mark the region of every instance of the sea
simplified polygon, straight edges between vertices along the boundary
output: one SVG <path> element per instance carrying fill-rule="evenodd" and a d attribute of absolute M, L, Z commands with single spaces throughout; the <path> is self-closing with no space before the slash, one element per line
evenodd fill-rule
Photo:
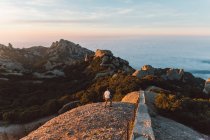
<path fill-rule="evenodd" d="M 156 68 L 178 68 L 183 69 L 188 72 L 191 72 L 194 76 L 203 78 L 204 79 L 210 78 L 210 36 L 136 36 L 126 37 L 120 36 L 122 37 L 99 37 L 86 39 L 74 40 L 82 46 L 94 51 L 97 49 L 104 49 L 111 50 L 114 55 L 122 58 L 128 61 L 131 66 L 136 69 L 140 69 L 144 65 L 151 65 Z"/>

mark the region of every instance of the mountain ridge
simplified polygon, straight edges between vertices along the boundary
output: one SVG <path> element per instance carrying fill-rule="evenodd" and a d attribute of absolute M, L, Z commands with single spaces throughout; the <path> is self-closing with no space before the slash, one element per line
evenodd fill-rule
<path fill-rule="evenodd" d="M 23 48 L 21 49 L 17 48 L 13 48 L 11 44 L 7 46 L 3 45 L 0 45 L 0 68 L 8 69 L 10 70 L 22 72 L 32 71 L 36 71 L 39 69 L 44 68 L 45 70 L 49 70 L 63 63 L 65 63 L 65 65 L 71 65 L 79 61 L 84 60 L 86 54 L 87 55 L 91 55 L 95 54 L 92 51 L 82 47 L 78 44 L 62 39 L 59 41 L 53 42 L 51 46 L 49 47 L 38 46 L 34 46 L 29 48 Z"/>

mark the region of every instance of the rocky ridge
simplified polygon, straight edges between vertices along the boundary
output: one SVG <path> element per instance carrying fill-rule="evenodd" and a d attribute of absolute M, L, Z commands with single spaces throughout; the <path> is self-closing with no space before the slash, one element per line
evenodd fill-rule
<path fill-rule="evenodd" d="M 208 80 L 206 83 L 206 90 L 203 90 L 205 86 L 205 80 L 201 78 L 197 77 L 194 77 L 191 73 L 187 72 L 186 73 L 183 69 L 163 68 L 155 68 L 149 65 L 145 65 L 139 70 L 137 70 L 131 75 L 138 78 L 141 80 L 147 80 L 151 81 L 151 85 L 154 85 L 162 88 L 167 89 L 171 91 L 175 91 L 177 94 L 185 92 L 186 96 L 188 96 L 189 92 L 191 92 L 191 94 L 195 94 L 191 97 L 197 97 L 206 96 L 202 93 L 207 90 L 208 90 Z"/>
<path fill-rule="evenodd" d="M 78 44 L 65 40 L 61 39 L 60 41 L 53 42 L 49 48 L 41 46 L 37 46 L 29 48 L 17 49 L 19 48 L 13 48 L 11 44 L 7 46 L 3 45 L 0 45 L 0 71 L 2 75 L 18 75 L 20 76 L 26 74 L 30 74 L 32 73 L 34 77 L 41 78 L 46 78 L 65 77 L 66 75 L 64 69 L 68 66 L 74 65 L 84 61 L 88 63 L 92 61 L 92 58 L 97 59 L 96 61 L 100 61 L 100 66 L 103 70 L 103 72 L 99 72 L 96 76 L 96 78 L 109 75 L 113 75 L 115 73 L 119 70 L 127 73 L 131 73 L 135 70 L 129 66 L 129 64 L 127 61 L 113 55 L 111 51 L 105 50 L 96 50 L 95 55 L 92 51 L 82 47 Z"/>
<path fill-rule="evenodd" d="M 87 49 L 82 47 L 78 44 L 65 40 L 61 39 L 60 41 L 53 42 L 51 46 L 49 48 L 41 46 L 39 46 L 28 48 L 18 49 L 20 48 L 13 48 L 11 44 L 7 46 L 3 45 L 0 45 L 0 70 L 3 71 L 8 74 L 16 72 L 16 73 L 33 72 L 39 72 L 40 75 L 46 75 L 43 73 L 45 73 L 51 70 L 54 70 L 61 71 L 56 69 L 56 67 L 61 66 L 71 65 L 77 63 L 75 62 L 83 61 L 85 57 L 85 55 L 91 55 L 95 54 L 91 51 Z M 37 75 L 35 74 L 35 76 L 39 76 Z"/>
<path fill-rule="evenodd" d="M 158 76 L 164 79 L 165 80 L 184 80 L 183 78 L 184 74 L 184 70 L 182 69 L 177 69 L 169 68 L 165 69 L 155 68 L 149 65 L 146 65 L 142 67 L 141 70 L 136 70 L 133 74 L 133 76 L 136 76 L 141 79 L 149 75 L 152 76 Z"/>

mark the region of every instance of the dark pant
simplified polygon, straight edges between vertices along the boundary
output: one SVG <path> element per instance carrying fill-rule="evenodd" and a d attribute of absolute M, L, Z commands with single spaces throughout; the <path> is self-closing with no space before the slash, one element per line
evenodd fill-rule
<path fill-rule="evenodd" d="M 112 99 L 108 98 L 105 98 L 105 108 L 109 100 L 110 103 L 110 106 L 112 106 Z"/>

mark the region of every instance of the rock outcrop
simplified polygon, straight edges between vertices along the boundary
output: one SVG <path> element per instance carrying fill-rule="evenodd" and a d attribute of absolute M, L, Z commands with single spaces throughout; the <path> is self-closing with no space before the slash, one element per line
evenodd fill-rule
<path fill-rule="evenodd" d="M 95 53 L 95 57 L 99 57 L 102 58 L 104 56 L 113 56 L 112 52 L 109 50 L 103 50 L 97 49 Z"/>
<path fill-rule="evenodd" d="M 0 44 L 0 69 L 3 69 L 7 71 L 16 71 L 14 70 L 24 71 L 23 65 L 19 62 L 18 62 L 17 58 L 21 57 L 21 55 L 18 49 L 14 49 L 13 47 L 9 45 L 7 46 Z"/>
<path fill-rule="evenodd" d="M 137 77 L 141 79 L 147 76 L 156 76 L 161 78 L 165 80 L 182 80 L 184 76 L 185 73 L 183 69 L 177 69 L 169 68 L 165 69 L 155 68 L 149 65 L 145 65 L 140 69 L 142 70 L 136 70 L 132 75 Z"/>
<path fill-rule="evenodd" d="M 181 80 L 181 78 L 182 78 L 184 74 L 184 70 L 182 69 L 177 70 L 179 69 L 169 69 L 166 74 L 166 78 L 169 80 Z"/>
<path fill-rule="evenodd" d="M 90 104 L 73 109 L 49 121 L 39 128 L 31 133 L 27 136 L 21 139 L 22 140 L 44 139 L 59 140 L 57 139 L 70 140 L 80 139 L 84 140 L 95 139 L 105 140 L 109 139 L 116 140 L 126 139 L 127 135 L 127 121 L 132 120 L 134 108 L 134 104 L 126 103 L 118 102 L 120 103 L 113 103 L 113 108 L 104 108 L 104 103 L 98 103 Z"/>
<path fill-rule="evenodd" d="M 88 55 L 93 55 L 93 52 L 87 49 L 82 47 L 78 44 L 76 44 L 72 42 L 65 40 L 61 39 L 60 41 L 53 42 L 49 49 L 48 48 L 46 57 L 48 58 L 46 63 L 45 68 L 48 69 L 48 70 L 53 68 L 62 64 L 66 65 L 70 65 L 82 60 L 85 60 L 85 56 Z"/>
<path fill-rule="evenodd" d="M 150 75 L 154 76 L 155 69 L 151 66 L 150 65 L 146 65 L 142 67 L 141 70 L 136 70 L 132 75 L 137 77 L 141 79 L 142 78 L 146 76 Z"/>
<path fill-rule="evenodd" d="M 11 44 L 7 46 L 3 45 L 0 45 L 0 69 L 4 69 L 7 73 L 13 73 L 14 71 L 21 72 L 31 72 L 44 71 L 46 72 L 52 70 L 56 67 L 65 65 L 70 65 L 75 64 L 75 63 L 80 61 L 84 61 L 86 55 L 87 56 L 95 54 L 91 51 L 87 49 L 82 47 L 78 44 L 65 40 L 61 39 L 60 41 L 57 41 L 53 43 L 49 48 L 45 47 L 39 46 L 28 48 L 18 49 L 20 48 L 13 48 Z"/>
<path fill-rule="evenodd" d="M 140 95 L 138 91 L 134 91 L 134 92 L 129 93 L 123 98 L 121 102 L 126 102 L 136 104 L 137 107 L 139 101 Z"/>
<path fill-rule="evenodd" d="M 101 72 L 97 73 L 95 79 L 99 78 L 100 77 L 109 76 L 114 74 L 115 72 L 120 71 L 130 74 L 131 74 L 135 71 L 134 70 L 131 66 L 130 68 L 128 61 L 122 59 L 118 57 L 115 57 L 112 53 L 111 51 L 107 50 L 101 50 L 97 49 L 94 56 L 94 59 L 99 59 L 101 60 L 100 67 L 102 67 L 106 69 L 106 71 Z"/>
<path fill-rule="evenodd" d="M 210 78 L 208 78 L 205 83 L 205 86 L 203 92 L 207 94 L 210 94 Z"/>
<path fill-rule="evenodd" d="M 61 39 L 60 41 L 53 42 L 51 46 L 48 48 L 40 46 L 33 47 L 29 48 L 18 49 L 14 48 L 10 45 L 8 46 L 0 45 L 0 70 L 4 71 L 7 75 L 15 73 L 32 73 L 37 78 L 46 78 L 65 77 L 65 74 L 63 70 L 66 66 L 70 66 L 78 63 L 84 61 L 87 63 L 96 59 L 100 59 L 100 67 L 107 69 L 107 71 L 99 72 L 96 77 L 96 78 L 100 77 L 114 74 L 116 71 L 120 70 L 127 73 L 132 74 L 135 70 L 131 67 L 130 67 L 128 62 L 118 57 L 115 57 L 110 50 L 101 50 L 97 49 L 95 53 L 87 49 L 82 47 L 78 44 L 65 40 Z M 94 59 L 91 57 L 94 56 Z"/>

